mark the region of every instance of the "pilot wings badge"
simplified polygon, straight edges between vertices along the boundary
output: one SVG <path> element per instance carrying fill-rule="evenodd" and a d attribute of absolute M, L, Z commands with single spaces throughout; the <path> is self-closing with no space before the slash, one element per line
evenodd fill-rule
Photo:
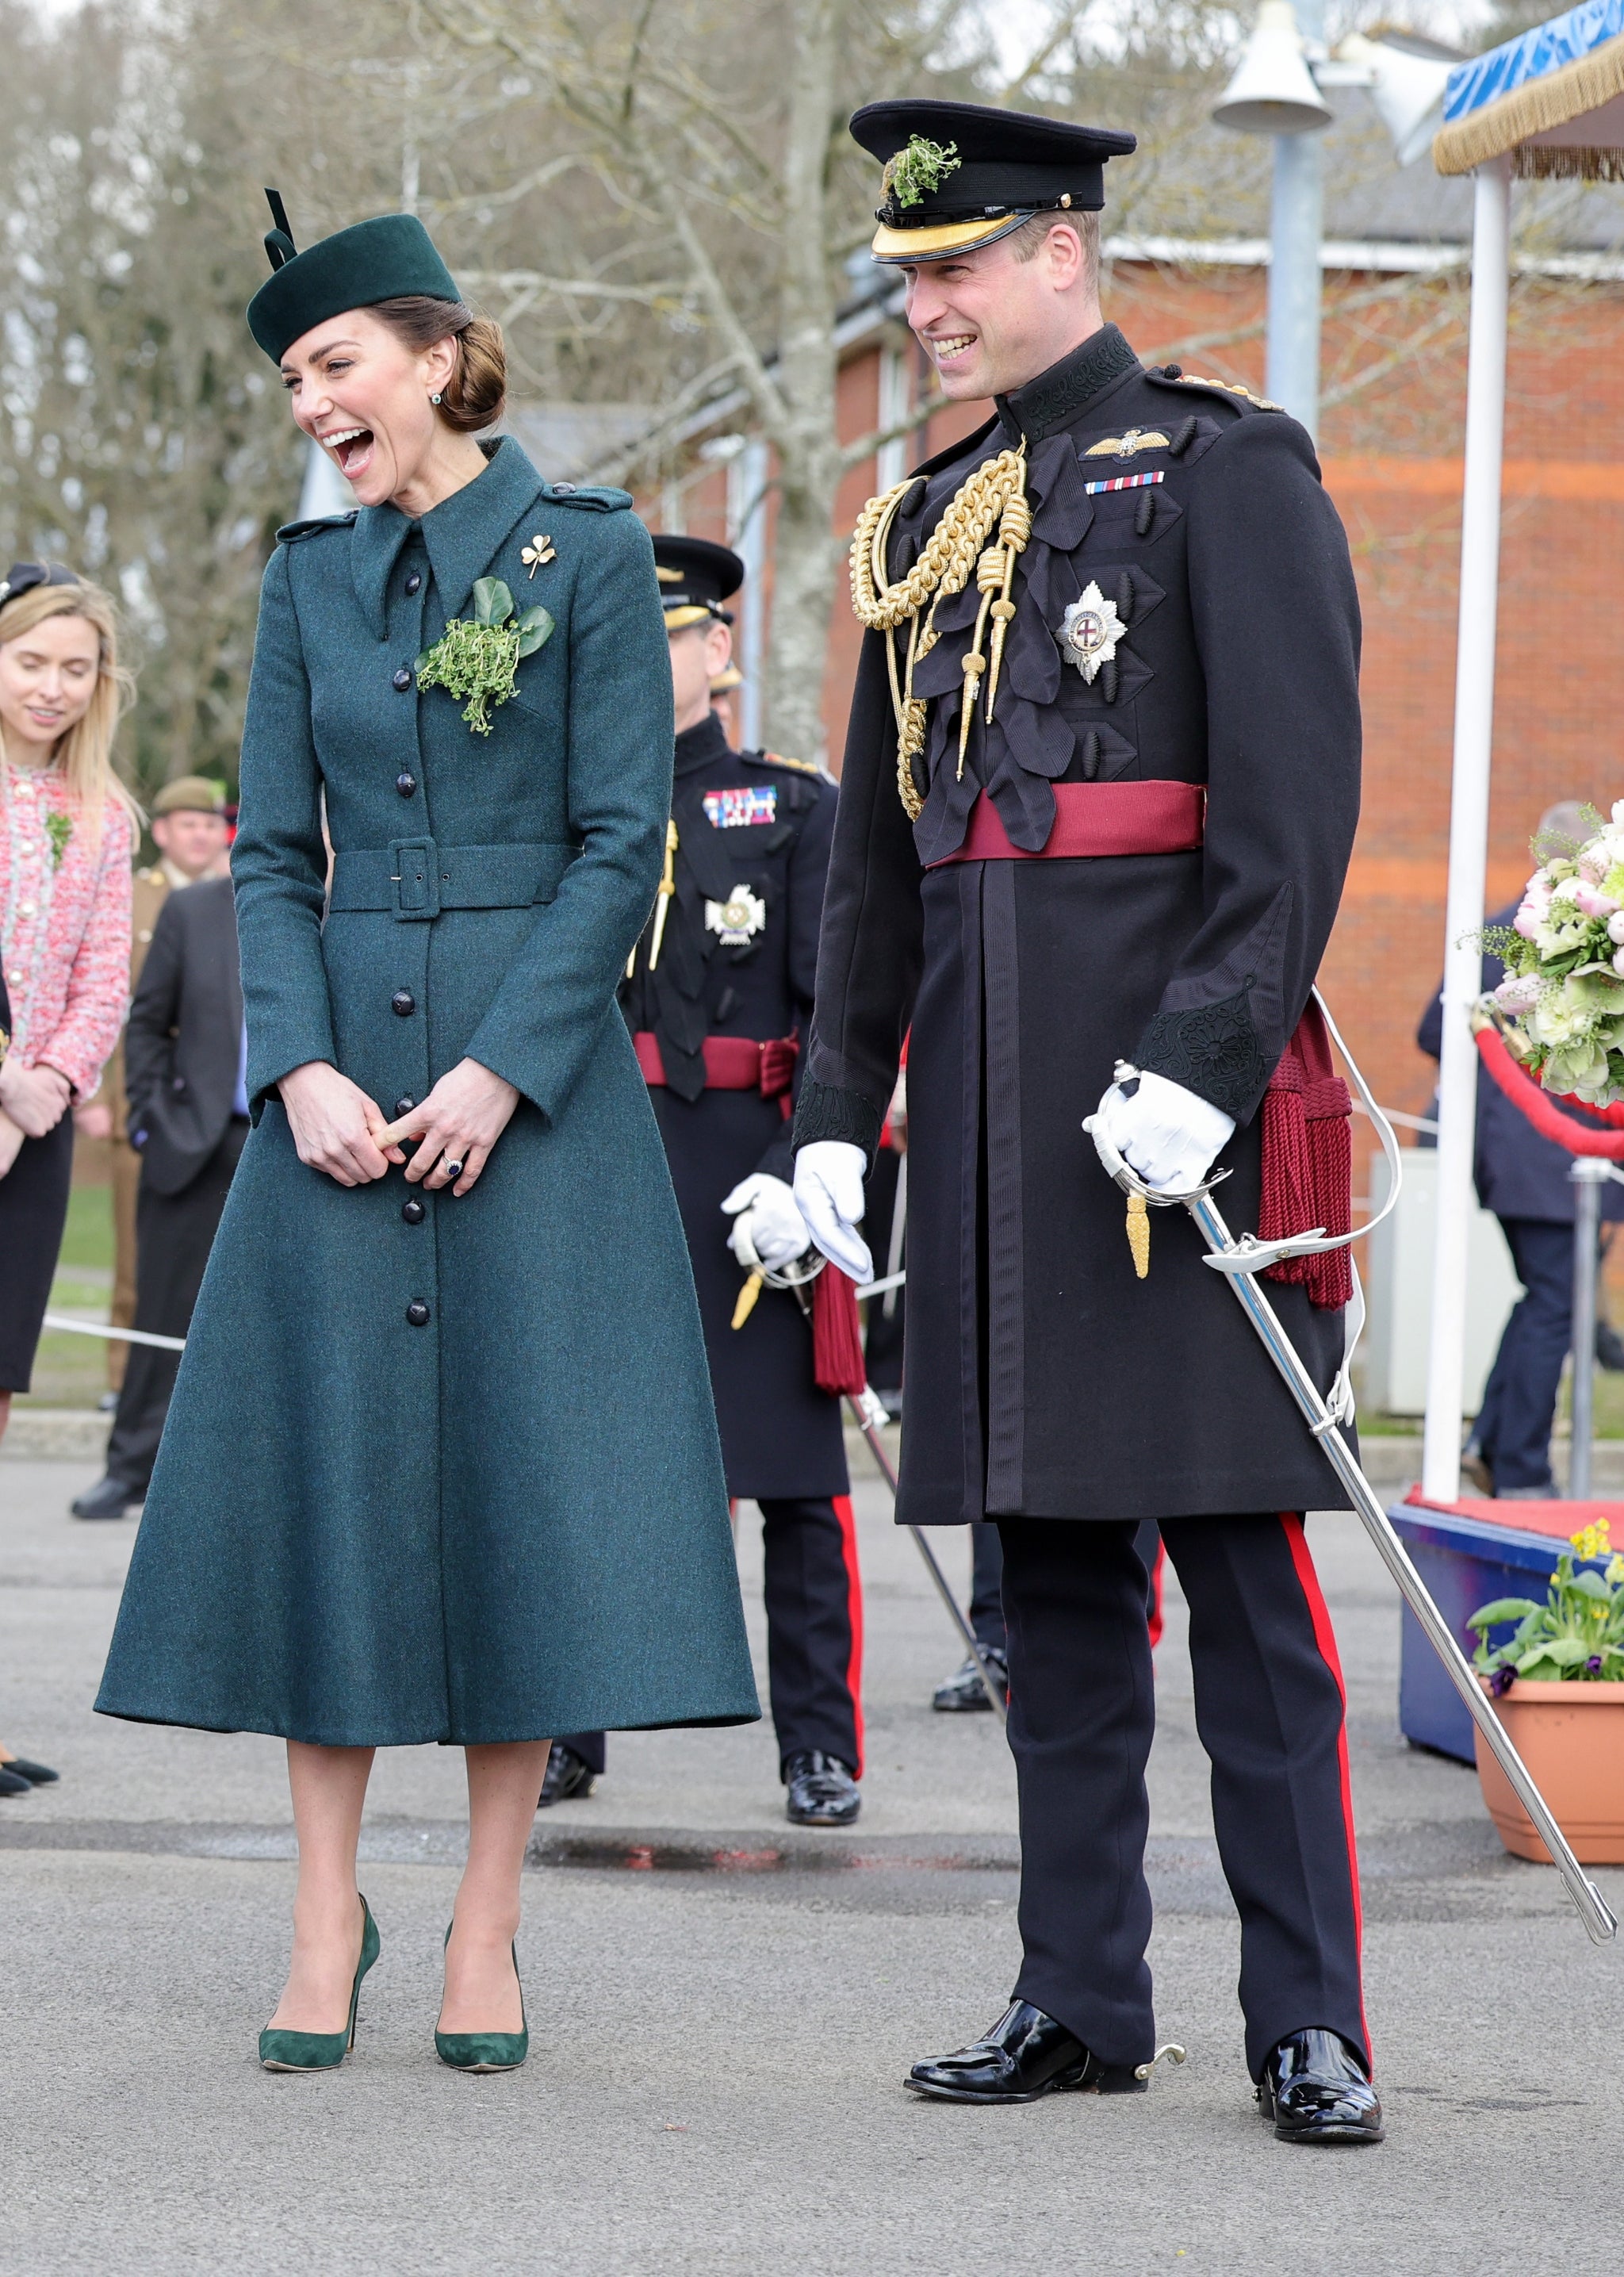
<path fill-rule="evenodd" d="M 1118 643 L 1127 630 L 1114 603 L 1105 598 L 1097 583 L 1091 580 L 1080 598 L 1066 607 L 1057 638 L 1066 659 L 1074 665 L 1088 683 L 1091 685 L 1102 666 L 1114 659 Z"/>
<path fill-rule="evenodd" d="M 1127 459 L 1144 451 L 1170 448 L 1170 437 L 1158 430 L 1129 427 L 1119 436 L 1108 437 L 1089 446 L 1082 455 L 1086 458 L 1114 457 Z"/>
<path fill-rule="evenodd" d="M 747 883 L 736 885 L 725 902 L 707 900 L 705 906 L 706 929 L 717 934 L 723 946 L 747 946 L 765 926 L 767 912 L 764 900 L 754 893 Z"/>

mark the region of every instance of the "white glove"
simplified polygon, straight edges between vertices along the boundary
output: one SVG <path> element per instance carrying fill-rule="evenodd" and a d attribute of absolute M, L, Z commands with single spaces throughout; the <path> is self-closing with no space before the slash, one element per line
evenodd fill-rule
<path fill-rule="evenodd" d="M 812 1244 L 812 1238 L 789 1184 L 775 1176 L 756 1171 L 737 1184 L 719 1207 L 736 1220 L 727 1245 L 747 1271 L 759 1266 L 775 1271 L 804 1254 Z"/>
<path fill-rule="evenodd" d="M 1184 1087 L 1154 1072 L 1141 1072 L 1131 1096 L 1116 1084 L 1103 1095 L 1098 1112 L 1105 1137 L 1153 1192 L 1186 1192 L 1198 1184 L 1235 1128 L 1233 1118 Z"/>
<path fill-rule="evenodd" d="M 863 1217 L 866 1160 L 862 1148 L 846 1141 L 815 1141 L 803 1146 L 796 1155 L 793 1198 L 814 1242 L 824 1256 L 862 1286 L 875 1278 L 870 1254 L 857 1230 Z"/>

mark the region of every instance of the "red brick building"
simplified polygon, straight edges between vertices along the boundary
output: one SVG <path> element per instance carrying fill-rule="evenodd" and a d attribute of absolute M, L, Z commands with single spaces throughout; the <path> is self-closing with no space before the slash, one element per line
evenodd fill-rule
<path fill-rule="evenodd" d="M 1339 1022 L 1385 1100 L 1412 1114 L 1426 1111 L 1432 1067 L 1413 1046 L 1413 1031 L 1442 963 L 1465 386 L 1466 275 L 1446 249 L 1391 244 L 1328 247 L 1321 445 L 1325 480 L 1348 528 L 1364 610 L 1364 811 L 1353 868 L 1324 979 Z M 1526 843 L 1544 807 L 1561 797 L 1588 798 L 1605 809 L 1624 786 L 1624 263 L 1596 254 L 1531 262 L 1515 284 L 1508 388 L 1490 890 L 1496 903 L 1512 897 L 1530 867 Z M 1262 388 L 1266 277 L 1252 248 L 1207 247 L 1202 263 L 1117 258 L 1106 283 L 1106 308 L 1143 356 Z M 839 407 L 841 436 L 855 440 L 901 418 L 924 377 L 887 279 L 876 278 L 876 299 L 845 320 Z M 769 560 L 770 494 L 754 517 L 766 454 L 735 438 L 694 460 L 689 477 L 643 505 L 700 534 L 729 539 Z M 956 407 L 854 470 L 843 485 L 836 519 L 846 531 L 869 494 L 981 421 L 982 407 Z M 824 707 L 829 762 L 837 771 L 859 631 L 840 596 L 831 636 Z M 760 618 L 740 623 L 747 665 L 758 651 Z"/>

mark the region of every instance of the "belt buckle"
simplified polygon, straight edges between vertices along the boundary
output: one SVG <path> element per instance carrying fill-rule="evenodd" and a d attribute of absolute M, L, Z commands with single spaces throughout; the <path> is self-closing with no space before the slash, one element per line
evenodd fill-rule
<path fill-rule="evenodd" d="M 436 842 L 430 836 L 391 842 L 390 849 L 393 914 L 401 921 L 430 920 L 440 915 L 439 880 Z"/>

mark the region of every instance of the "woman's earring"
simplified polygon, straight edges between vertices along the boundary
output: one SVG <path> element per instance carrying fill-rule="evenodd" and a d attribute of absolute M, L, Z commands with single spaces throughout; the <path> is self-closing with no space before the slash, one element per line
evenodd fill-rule
<path fill-rule="evenodd" d="M 442 403 L 443 398 L 441 392 L 436 392 L 431 394 L 430 399 L 431 404 L 438 407 Z"/>

